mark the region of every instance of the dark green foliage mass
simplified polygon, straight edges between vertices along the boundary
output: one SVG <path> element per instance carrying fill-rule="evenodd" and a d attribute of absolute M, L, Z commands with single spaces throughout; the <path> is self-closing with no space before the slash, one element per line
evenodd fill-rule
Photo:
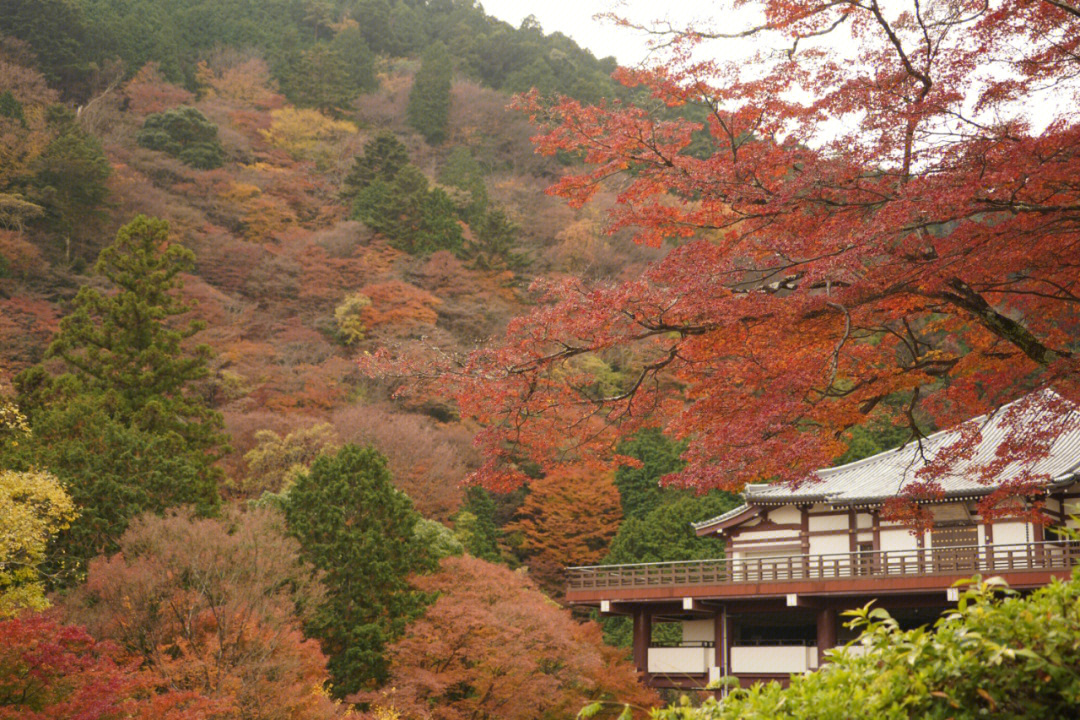
<path fill-rule="evenodd" d="M 464 504 L 454 517 L 455 532 L 460 539 L 466 551 L 475 557 L 492 562 L 499 562 L 501 558 L 498 545 L 499 530 L 495 522 L 496 507 L 489 491 L 477 486 L 467 488 Z"/>
<path fill-rule="evenodd" d="M 619 445 L 618 450 L 620 454 L 636 458 L 642 463 L 640 467 L 621 466 L 616 472 L 615 481 L 621 495 L 624 518 L 642 518 L 658 507 L 671 494 L 660 487 L 660 480 L 664 475 L 680 471 L 684 466 L 681 456 L 686 447 L 685 443 L 670 441 L 659 429 L 646 429 Z"/>
<path fill-rule="evenodd" d="M 439 171 L 438 178 L 439 183 L 462 190 L 468 194 L 468 204 L 461 210 L 462 218 L 471 225 L 481 220 L 488 205 L 488 197 L 484 179 L 484 170 L 467 147 L 458 145 L 453 148 Z"/>
<path fill-rule="evenodd" d="M 0 0 L 0 34 L 18 38 L 29 44 L 37 57 L 38 65 L 50 84 L 70 97 L 83 98 L 86 92 L 86 81 L 91 75 L 94 62 L 99 59 L 93 35 L 88 29 L 83 0 Z"/>
<path fill-rule="evenodd" d="M 31 393 L 48 402 L 28 408 L 32 435 L 1 458 L 6 466 L 27 469 L 31 467 L 46 468 L 59 478 L 80 512 L 70 528 L 60 534 L 52 546 L 47 570 L 57 584 L 68 584 L 82 576 L 86 562 L 98 554 L 114 552 L 131 519 L 144 512 L 160 513 L 174 506 L 189 505 L 202 515 L 214 513 L 218 505 L 218 479 L 199 456 L 191 454 L 179 436 L 145 431 L 121 422 L 106 396 L 90 393 L 77 383 L 52 385 L 43 393 L 39 369 L 23 375 L 17 385 L 24 398 Z"/>
<path fill-rule="evenodd" d="M 165 152 L 179 159 L 186 164 L 199 169 L 209 169 L 220 167 L 223 162 L 223 151 L 218 140 L 218 128 L 196 109 L 188 106 L 183 106 L 161 113 L 153 114 L 147 117 L 142 128 L 135 138 L 140 145 L 149 149 Z"/>
<path fill-rule="evenodd" d="M 407 120 L 430 144 L 439 144 L 445 141 L 449 120 L 452 71 L 452 60 L 445 46 L 441 43 L 434 43 L 422 55 L 420 68 L 415 76 L 407 108 Z"/>
<path fill-rule="evenodd" d="M 352 103 L 360 94 L 373 90 L 377 85 L 375 74 L 375 55 L 368 46 L 361 31 L 353 26 L 341 31 L 329 42 L 322 42 L 295 54 L 279 66 L 282 88 L 288 98 L 297 105 L 315 108 L 333 114 L 340 114 L 347 111 Z"/>
<path fill-rule="evenodd" d="M 290 532 L 300 541 L 305 559 L 321 571 L 327 595 L 306 630 L 319 639 L 328 658 L 333 694 L 339 698 L 385 681 L 389 670 L 385 649 L 426 606 L 426 597 L 410 587 L 408 575 L 433 569 L 436 564 L 414 532 L 419 517 L 408 497 L 393 487 L 385 458 L 374 449 L 347 445 L 335 454 L 320 456 L 306 473 L 300 474 L 283 505 Z"/>
<path fill-rule="evenodd" d="M 353 166 L 344 181 L 343 195 L 347 197 L 354 196 L 377 180 L 391 182 L 400 170 L 410 163 L 407 148 L 391 131 L 381 131 L 365 145 L 363 154 L 356 157 Z"/>
<path fill-rule="evenodd" d="M 191 310 L 175 293 L 182 287 L 181 274 L 194 268 L 194 253 L 169 241 L 167 222 L 140 215 L 119 230 L 116 241 L 102 251 L 94 268 L 117 292 L 108 294 L 85 285 L 75 299 L 73 312 L 61 321 L 59 333 L 47 351 L 47 356 L 62 358 L 87 392 L 105 395 L 117 418 L 126 424 L 152 433 L 178 436 L 192 452 L 205 454 L 209 464 L 221 454 L 223 440 L 221 416 L 206 406 L 193 384 L 207 376 L 208 345 L 187 349 L 184 342 L 202 330 L 201 322 L 179 324 L 170 320 Z"/>
<path fill-rule="evenodd" d="M 22 105 L 15 97 L 9 89 L 0 94 L 0 117 L 5 117 L 17 121 L 25 128 L 26 122 Z"/>
<path fill-rule="evenodd" d="M 724 556 L 724 542 L 716 537 L 698 537 L 690 523 L 706 520 L 726 512 L 739 504 L 737 497 L 729 493 L 712 492 L 700 497 L 682 493 L 639 518 L 633 517 L 625 519 L 611 544 L 605 563 L 614 564 L 719 558 Z"/>
<path fill-rule="evenodd" d="M 618 468 L 615 481 L 621 495 L 624 518 L 604 560 L 604 564 L 625 564 L 719 558 L 724 557 L 724 543 L 716 537 L 698 537 L 690 524 L 714 517 L 738 505 L 739 498 L 731 493 L 713 492 L 700 496 L 686 491 L 663 488 L 659 484 L 662 477 L 684 467 L 680 456 L 685 444 L 671 441 L 659 430 L 648 428 L 620 445 L 619 452 L 641 461 L 641 468 L 625 466 Z M 605 640 L 612 645 L 629 646 L 632 635 L 632 626 L 626 618 L 608 618 L 603 621 Z M 656 628 L 656 640 L 668 642 L 679 640 L 678 626 L 661 625 Z"/>
<path fill-rule="evenodd" d="M 70 112 L 57 107 L 50 112 L 50 121 L 59 128 L 57 135 L 34 162 L 30 197 L 45 209 L 47 222 L 52 229 L 67 240 L 97 219 L 109 193 L 106 182 L 112 171 L 99 141 L 76 125 Z"/>
<path fill-rule="evenodd" d="M 429 188 L 428 180 L 419 169 L 409 163 L 405 147 L 390 133 L 381 133 L 366 144 L 364 154 L 358 157 L 344 183 L 343 195 L 353 198 L 353 215 L 374 230 L 386 236 L 394 247 L 415 255 L 423 255 L 443 249 L 459 252 L 464 244 L 454 205 L 449 196 L 440 188 Z"/>

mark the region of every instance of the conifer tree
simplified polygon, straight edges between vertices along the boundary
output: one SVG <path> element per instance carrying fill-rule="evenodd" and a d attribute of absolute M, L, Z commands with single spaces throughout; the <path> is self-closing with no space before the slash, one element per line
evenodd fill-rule
<path fill-rule="evenodd" d="M 328 655 L 333 695 L 340 698 L 387 680 L 389 668 L 385 647 L 400 636 L 408 622 L 420 613 L 426 605 L 425 596 L 411 588 L 407 578 L 413 573 L 433 569 L 436 565 L 414 531 L 419 517 L 408 497 L 393 487 L 385 458 L 374 449 L 349 444 L 333 455 L 321 455 L 306 473 L 300 474 L 285 500 L 284 509 L 290 532 L 300 541 L 305 559 L 320 571 L 328 594 L 307 626 L 308 633 L 321 640 L 324 652 Z"/>
<path fill-rule="evenodd" d="M 42 366 L 32 367 L 15 378 L 19 405 L 29 418 L 30 438 L 0 453 L 6 466 L 15 469 L 41 468 L 57 474 L 79 509 L 80 517 L 58 538 L 49 569 L 63 582 L 80 572 L 85 560 L 101 552 L 111 552 L 132 517 L 144 511 L 159 512 L 176 505 L 190 504 L 203 514 L 214 512 L 219 502 L 218 485 L 222 472 L 213 464 L 226 450 L 222 418 L 199 397 L 193 384 L 207 375 L 208 347 L 187 348 L 184 342 L 201 329 L 200 323 L 175 324 L 172 319 L 190 309 L 174 294 L 183 285 L 179 275 L 193 266 L 193 253 L 169 242 L 166 222 L 141 216 L 119 230 L 116 242 L 102 251 L 95 268 L 117 290 L 111 293 L 84 286 L 75 299 L 73 312 L 61 321 L 59 333 L 47 351 L 47 357 L 63 359 L 70 371 L 55 377 Z"/>
<path fill-rule="evenodd" d="M 383 130 L 366 143 L 363 154 L 356 157 L 353 166 L 344 181 L 343 196 L 352 197 L 379 179 L 390 183 L 400 170 L 410 163 L 407 148 L 392 132 Z"/>
<path fill-rule="evenodd" d="M 446 139 L 449 116 L 452 69 L 450 56 L 445 46 L 441 43 L 435 43 L 426 50 L 421 59 L 421 66 L 415 77 L 407 109 L 407 116 L 410 124 L 431 144 L 439 144 Z"/>
<path fill-rule="evenodd" d="M 87 392 L 106 394 L 117 419 L 137 429 L 160 434 L 176 433 L 191 451 L 203 453 L 209 462 L 220 457 L 224 440 L 222 417 L 193 392 L 193 383 L 207 376 L 210 347 L 201 344 L 188 351 L 184 342 L 204 328 L 202 322 L 173 323 L 169 320 L 192 309 L 175 294 L 184 285 L 180 275 L 194 267 L 194 253 L 169 241 L 166 221 L 140 215 L 119 230 L 115 243 L 102 251 L 94 268 L 119 291 L 107 294 L 85 285 L 75 298 L 74 311 L 61 321 L 59 333 L 47 351 L 47 357 L 62 357 Z"/>

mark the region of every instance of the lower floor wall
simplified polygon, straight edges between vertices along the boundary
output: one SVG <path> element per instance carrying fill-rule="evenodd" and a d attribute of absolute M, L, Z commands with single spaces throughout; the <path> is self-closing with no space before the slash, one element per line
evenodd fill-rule
<path fill-rule="evenodd" d="M 635 661 L 646 682 L 655 687 L 702 689 L 726 676 L 738 677 L 743 685 L 759 681 L 786 680 L 792 675 L 815 671 L 823 664 L 826 652 L 855 638 L 855 632 L 842 627 L 841 611 L 866 604 L 867 598 L 853 598 L 849 603 L 835 602 L 819 607 L 775 607 L 768 611 L 722 606 L 714 608 L 698 607 L 693 616 L 680 618 L 659 611 L 651 613 L 643 606 L 635 614 Z M 890 610 L 903 628 L 930 624 L 946 609 L 939 596 L 915 602 L 912 598 Z M 679 621 L 682 627 L 682 642 L 677 645 L 653 645 L 651 641 L 653 621 L 660 622 Z"/>

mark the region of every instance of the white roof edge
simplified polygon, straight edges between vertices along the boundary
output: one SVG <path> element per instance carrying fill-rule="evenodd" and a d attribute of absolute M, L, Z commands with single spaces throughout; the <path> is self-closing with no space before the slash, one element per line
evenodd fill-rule
<path fill-rule="evenodd" d="M 697 522 L 690 522 L 691 526 L 697 529 L 716 523 L 737 515 L 749 509 L 749 505 L 746 502 L 713 518 Z"/>
<path fill-rule="evenodd" d="M 867 464 L 880 462 L 884 457 L 902 452 L 911 442 L 906 442 L 899 447 L 890 449 L 850 463 L 814 471 L 814 475 L 823 478 Z M 1002 405 L 990 412 L 966 420 L 951 427 L 934 432 L 923 439 L 929 441 L 945 434 L 955 432 L 957 428 L 964 424 L 974 422 L 983 424 L 1006 408 L 1031 396 L 1029 394 Z M 1052 478 L 1050 485 L 1058 485 L 1080 481 L 1080 458 L 1065 471 Z M 725 520 L 749 509 L 749 503 L 745 502 L 740 506 L 708 520 L 690 523 L 696 530 Z M 766 491 L 776 485 L 765 482 L 747 484 L 741 494 L 746 502 L 754 499 L 755 489 Z M 840 492 L 821 492 L 819 501 L 829 503 L 840 497 Z M 1031 394 L 1051 396 L 1060 399 L 1060 395 L 1049 387 Z M 767 501 L 782 501 L 783 495 L 773 497 L 759 496 L 755 499 Z M 813 499 L 814 496 L 802 498 L 790 498 L 791 503 Z M 872 498 L 865 497 L 857 499 L 863 504 Z M 970 493 L 973 489 L 964 491 Z"/>

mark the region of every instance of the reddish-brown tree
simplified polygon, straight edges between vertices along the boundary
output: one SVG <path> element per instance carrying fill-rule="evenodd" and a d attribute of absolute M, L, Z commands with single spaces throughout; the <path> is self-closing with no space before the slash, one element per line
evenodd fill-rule
<path fill-rule="evenodd" d="M 513 521 L 505 529 L 510 532 L 520 531 L 523 536 L 520 548 L 526 556 L 530 572 L 541 586 L 556 594 L 561 594 L 564 585 L 562 571 L 566 566 L 592 564 L 603 558 L 622 518 L 620 498 L 612 473 L 583 470 L 579 468 L 556 467 L 543 478 L 529 482 L 529 492 Z"/>
<path fill-rule="evenodd" d="M 300 566 L 296 541 L 283 536 L 283 521 L 272 511 L 247 513 L 228 521 L 146 517 L 136 520 L 122 538 L 120 554 L 91 561 L 87 583 L 63 601 L 67 616 L 85 624 L 96 637 L 110 639 L 138 658 L 168 687 L 189 690 L 223 703 L 238 717 L 268 720 L 320 719 L 336 717 L 342 709 L 322 691 L 326 680 L 325 659 L 316 641 L 303 638 L 295 609 L 308 607 L 321 592 L 312 582 L 310 569 Z"/>
<path fill-rule="evenodd" d="M 62 624 L 43 614 L 28 612 L 14 618 L 0 621 L 0 717 L 4 720 L 57 720 L 73 718 L 84 720 L 189 720 L 229 717 L 226 706 L 191 692 L 177 691 L 161 684 L 153 674 L 139 669 L 139 661 L 127 659 L 115 644 L 96 641 L 81 628 Z"/>
<path fill-rule="evenodd" d="M 357 698 L 372 703 L 373 717 L 399 716 L 423 720 L 526 720 L 541 717 L 573 717 L 584 705 L 595 700 L 611 700 L 650 708 L 659 702 L 654 693 L 638 683 L 634 669 L 620 657 L 620 651 L 604 645 L 596 623 L 579 624 L 535 587 L 525 575 L 472 557 L 450 557 L 443 560 L 440 572 L 416 579 L 417 587 L 440 595 L 420 619 L 410 625 L 406 636 L 392 646 L 392 676 L 385 689 Z"/>
<path fill-rule="evenodd" d="M 850 426 L 874 421 L 903 425 L 916 440 L 929 428 L 949 426 L 1050 385 L 1067 397 L 1077 398 L 1080 210 L 1080 125 L 1075 114 L 1080 8 L 1054 0 L 865 3 L 846 0 L 759 0 L 764 24 L 724 34 L 697 29 L 665 36 L 671 59 L 650 69 L 619 72 L 621 81 L 645 89 L 660 111 L 613 102 L 588 107 L 565 97 L 548 103 L 531 93 L 516 103 L 542 126 L 540 153 L 570 152 L 586 162 L 550 190 L 580 207 L 602 187 L 620 190 L 609 229 L 634 228 L 639 243 L 676 245 L 666 257 L 630 283 L 590 287 L 573 280 L 541 285 L 542 306 L 511 326 L 503 343 L 444 369 L 441 383 L 454 376 L 463 411 L 489 425 L 482 439 L 488 460 L 476 478 L 492 488 L 521 483 L 523 458 L 549 465 L 556 454 L 608 454 L 615 440 L 647 424 L 659 425 L 691 441 L 677 483 L 697 488 L 739 489 L 747 481 L 770 479 L 798 482 L 842 453 Z M 618 353 L 628 380 L 607 394 L 575 362 L 581 355 Z M 1018 428 L 1002 456 L 1023 463 L 1036 459 L 1062 427 L 1052 423 L 1028 433 Z M 912 499 L 937 494 L 940 473 L 979 438 L 975 429 L 904 489 Z M 729 61 L 700 61 L 695 42 L 736 37 L 751 38 L 760 54 Z M 991 515 L 1039 479 L 1029 474 L 982 504 Z M 1033 108 L 1053 106 L 1045 87 L 1064 103 L 1045 128 L 1028 120 Z M 670 107 L 705 107 L 704 123 L 672 118 Z M 1041 393 L 1028 402 L 1061 410 L 1060 399 Z"/>

